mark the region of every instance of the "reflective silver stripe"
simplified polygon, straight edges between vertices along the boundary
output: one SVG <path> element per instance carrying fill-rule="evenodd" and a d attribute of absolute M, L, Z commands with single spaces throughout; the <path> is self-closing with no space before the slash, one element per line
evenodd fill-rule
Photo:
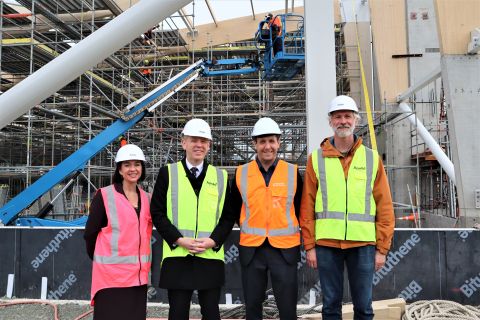
<path fill-rule="evenodd" d="M 212 232 L 203 231 L 199 231 L 198 230 L 197 235 L 200 238 L 209 237 L 211 233 Z"/>
<path fill-rule="evenodd" d="M 215 223 L 217 224 L 219 219 L 220 211 L 220 207 L 221 201 L 223 197 L 224 187 L 224 182 L 223 171 L 220 169 L 216 168 L 217 178 L 218 198 L 217 206 L 216 211 L 216 216 Z"/>
<path fill-rule="evenodd" d="M 287 163 L 288 172 L 287 179 L 288 189 L 287 193 L 286 206 L 286 212 L 285 212 L 288 225 L 287 228 L 277 229 L 273 229 L 269 230 L 269 235 L 274 236 L 293 235 L 299 231 L 299 226 L 295 227 L 293 223 L 292 218 L 290 214 L 290 211 L 292 207 L 294 196 L 295 167 L 293 164 Z"/>
<path fill-rule="evenodd" d="M 251 162 L 244 165 L 242 168 L 241 174 L 240 191 L 245 207 L 245 211 L 246 217 L 241 226 L 241 232 L 243 233 L 264 236 L 266 236 L 266 230 L 262 228 L 252 228 L 248 226 L 248 222 L 250 217 L 250 209 L 247 196 L 248 184 L 248 167 L 253 163 Z"/>
<path fill-rule="evenodd" d="M 187 237 L 194 238 L 195 236 L 195 232 L 191 230 L 182 229 L 178 229 L 181 234 L 185 237 Z"/>
<path fill-rule="evenodd" d="M 107 199 L 107 205 L 109 209 L 110 217 L 109 217 L 112 230 L 110 247 L 111 245 L 111 256 L 114 257 L 118 256 L 118 243 L 120 230 L 119 228 L 118 213 L 115 201 L 114 187 L 115 186 L 111 185 L 105 188 Z"/>
<path fill-rule="evenodd" d="M 178 193 L 179 188 L 178 179 L 178 163 L 175 163 L 170 165 L 171 173 L 171 179 L 170 183 L 171 191 L 172 216 L 172 224 L 176 227 L 178 228 L 178 198 L 179 200 Z"/>
<path fill-rule="evenodd" d="M 373 156 L 373 152 L 371 149 L 364 147 L 365 151 L 366 161 L 366 177 L 365 204 L 365 213 L 349 213 L 348 218 L 349 221 L 374 222 L 375 220 L 375 216 L 370 215 L 371 207 L 372 184 L 373 166 L 374 157 Z"/>
<path fill-rule="evenodd" d="M 152 261 L 152 256 L 151 254 L 149 255 L 142 255 L 141 258 L 141 262 L 144 263 L 148 263 Z"/>
<path fill-rule="evenodd" d="M 95 254 L 94 258 L 95 262 L 96 262 L 104 264 L 134 264 L 138 263 L 138 257 L 136 256 L 96 256 Z"/>
<path fill-rule="evenodd" d="M 179 169 L 178 166 L 182 164 L 176 163 L 171 165 L 171 180 L 170 184 L 171 188 L 172 218 L 172 224 L 178 229 L 181 234 L 185 237 L 195 238 L 195 231 L 191 230 L 183 229 L 179 229 L 178 221 L 178 217 L 179 213 L 178 210 L 179 192 L 178 173 Z M 223 196 L 224 190 L 224 184 L 223 173 L 221 169 L 216 168 L 217 178 L 218 199 L 216 211 L 216 221 L 217 223 L 220 215 L 220 206 L 221 200 Z M 210 234 L 210 232 L 198 232 L 198 237 L 208 237 Z"/>
<path fill-rule="evenodd" d="M 366 152 L 365 157 L 366 155 L 366 171 L 367 179 L 366 183 L 365 202 L 365 215 L 370 215 L 371 207 L 372 184 L 373 162 L 373 152 L 371 149 L 364 147 L 364 148 Z"/>
<path fill-rule="evenodd" d="M 293 226 L 282 229 L 277 229 L 269 230 L 269 236 L 280 236 L 289 235 L 293 235 L 299 232 L 299 227 L 297 226 Z"/>
<path fill-rule="evenodd" d="M 321 191 L 322 196 L 323 214 L 328 213 L 328 202 L 327 191 L 326 174 L 325 163 L 325 159 L 323 156 L 322 149 L 318 149 L 317 152 L 317 156 L 318 170 L 319 180 Z"/>
<path fill-rule="evenodd" d="M 375 222 L 375 216 L 365 213 L 366 214 L 360 213 L 362 214 L 356 213 L 349 213 L 348 218 L 349 221 L 353 221 L 370 222 Z"/>
<path fill-rule="evenodd" d="M 107 199 L 107 205 L 109 209 L 109 220 L 111 225 L 112 231 L 111 239 L 110 243 L 111 251 L 111 256 L 104 256 L 94 255 L 94 261 L 98 263 L 105 264 L 138 264 L 138 256 L 118 256 L 118 241 L 120 233 L 118 217 L 118 211 L 116 206 L 115 197 L 115 192 L 114 187 L 115 186 L 111 185 L 107 187 L 106 186 L 105 191 Z M 141 255 L 141 262 L 150 262 L 150 255 Z M 140 201 L 142 197 L 141 195 Z"/>
<path fill-rule="evenodd" d="M 94 261 L 98 263 L 105 264 L 137 264 L 138 262 L 138 256 L 99 256 L 95 255 L 94 257 Z M 142 263 L 146 263 L 151 262 L 151 259 L 149 255 L 142 255 L 141 257 L 141 261 Z"/>
<path fill-rule="evenodd" d="M 331 211 L 327 212 L 316 212 L 315 215 L 316 219 L 331 219 L 344 220 L 345 218 L 345 213 L 343 212 L 338 212 Z"/>

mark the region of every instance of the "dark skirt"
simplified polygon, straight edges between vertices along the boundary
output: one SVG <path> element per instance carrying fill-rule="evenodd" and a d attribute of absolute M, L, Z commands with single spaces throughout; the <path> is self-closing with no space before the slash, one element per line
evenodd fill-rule
<path fill-rule="evenodd" d="M 94 320 L 110 320 L 114 319 L 119 320 L 146 320 L 147 292 L 147 285 L 122 288 L 108 288 L 100 290 L 95 294 L 94 301 Z"/>
<path fill-rule="evenodd" d="M 219 288 L 224 284 L 225 278 L 225 270 L 223 261 L 215 259 L 205 259 L 190 255 L 183 257 L 173 257 L 163 260 L 161 270 L 159 287 L 166 289 L 189 290 L 201 290 Z"/>

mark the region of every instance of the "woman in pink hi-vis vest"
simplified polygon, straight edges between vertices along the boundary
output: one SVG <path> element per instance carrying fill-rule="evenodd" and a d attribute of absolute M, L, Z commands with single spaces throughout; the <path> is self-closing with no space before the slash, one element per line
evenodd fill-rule
<path fill-rule="evenodd" d="M 113 179 L 113 184 L 98 190 L 92 201 L 84 236 L 88 253 L 93 262 L 91 293 L 91 303 L 94 307 L 94 320 L 113 319 L 145 320 L 146 316 L 147 292 L 148 276 L 151 265 L 150 243 L 152 232 L 152 221 L 150 213 L 149 195 L 137 185 L 145 176 L 145 157 L 141 149 L 137 145 L 127 144 L 120 148 L 115 158 L 116 168 Z"/>

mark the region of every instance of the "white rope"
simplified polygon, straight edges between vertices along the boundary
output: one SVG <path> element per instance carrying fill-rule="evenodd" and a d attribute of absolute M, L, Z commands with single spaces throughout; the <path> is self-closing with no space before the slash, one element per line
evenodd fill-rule
<path fill-rule="evenodd" d="M 427 301 L 418 301 L 407 306 L 402 320 L 480 320 L 480 308 L 467 305 L 462 305 L 453 301 L 439 300 L 431 300 Z"/>

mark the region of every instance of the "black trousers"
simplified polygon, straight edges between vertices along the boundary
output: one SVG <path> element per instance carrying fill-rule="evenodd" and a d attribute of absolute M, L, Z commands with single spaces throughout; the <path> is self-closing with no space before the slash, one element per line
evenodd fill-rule
<path fill-rule="evenodd" d="M 268 279 L 268 273 L 270 273 L 273 291 L 276 303 L 279 310 L 279 316 L 281 320 L 293 320 L 297 319 L 296 308 L 298 292 L 297 275 L 297 264 L 299 253 L 299 248 L 283 249 L 274 248 L 267 241 L 262 245 L 256 249 L 251 260 L 240 258 L 242 266 L 242 279 L 244 295 L 246 307 L 246 320 L 262 320 L 263 306 Z M 241 249 L 240 254 L 243 254 Z"/>
<path fill-rule="evenodd" d="M 189 318 L 190 304 L 193 290 L 184 290 L 168 289 L 169 311 L 168 320 L 188 320 Z M 198 296 L 202 317 L 203 320 L 220 320 L 219 304 L 220 294 L 220 288 L 214 288 L 212 289 L 198 290 Z"/>

